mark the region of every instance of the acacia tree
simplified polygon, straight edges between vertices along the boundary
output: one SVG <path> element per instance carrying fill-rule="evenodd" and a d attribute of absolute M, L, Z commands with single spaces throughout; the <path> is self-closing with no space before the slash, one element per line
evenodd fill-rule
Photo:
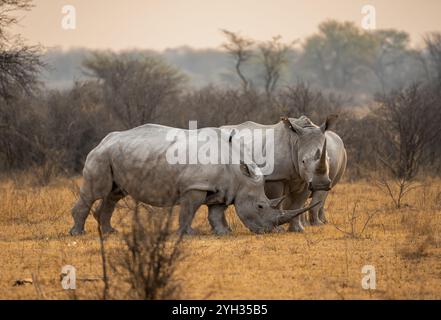
<path fill-rule="evenodd" d="M 117 118 L 125 128 L 129 128 L 141 125 L 149 121 L 153 121 L 157 111 L 180 93 L 185 77 L 176 69 L 155 57 L 143 55 L 139 56 L 135 56 L 124 53 L 120 54 L 110 53 L 100 53 L 98 52 L 84 62 L 86 69 L 94 76 L 99 79 L 102 85 L 105 105 Z"/>
<path fill-rule="evenodd" d="M 265 91 L 268 97 L 270 97 L 276 88 L 278 82 L 280 78 L 283 67 L 288 63 L 287 54 L 292 44 L 285 44 L 281 42 L 281 36 L 274 36 L 271 40 L 264 42 L 259 45 L 260 58 L 264 69 L 264 76 L 263 74 L 264 81 Z"/>
<path fill-rule="evenodd" d="M 252 58 L 253 54 L 252 46 L 254 45 L 254 41 L 250 39 L 244 37 L 237 33 L 232 32 L 227 30 L 221 30 L 227 39 L 227 41 L 221 46 L 232 56 L 235 61 L 235 69 L 238 76 L 240 78 L 242 87 L 244 91 L 248 90 L 250 85 L 250 81 L 245 77 L 242 70 L 243 64 L 247 62 Z"/>
<path fill-rule="evenodd" d="M 38 117 L 30 110 L 26 109 L 26 104 L 21 103 L 26 95 L 34 94 L 38 86 L 37 77 L 40 70 L 43 65 L 40 59 L 40 46 L 28 46 L 19 35 L 13 34 L 8 30 L 18 22 L 17 13 L 24 10 L 29 10 L 33 7 L 31 0 L 0 0 L 0 161 L 0 165 L 9 169 L 23 165 L 23 160 L 35 150 L 39 152 L 43 150 L 33 133 L 37 126 L 28 127 L 28 124 L 33 122 L 28 119 L 33 116 Z"/>
<path fill-rule="evenodd" d="M 17 23 L 18 19 L 15 13 L 21 10 L 30 10 L 32 7 L 32 0 L 0 0 L 0 96 L 4 99 L 9 99 L 13 97 L 21 91 L 28 93 L 32 92 L 37 82 L 36 79 L 42 65 L 39 54 L 40 50 L 40 46 L 32 46 L 26 45 L 22 38 L 18 35 L 12 35 L 8 29 Z"/>

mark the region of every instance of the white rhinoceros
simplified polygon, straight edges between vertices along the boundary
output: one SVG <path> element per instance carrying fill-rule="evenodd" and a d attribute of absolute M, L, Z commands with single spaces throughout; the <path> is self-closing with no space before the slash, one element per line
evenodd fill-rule
<path fill-rule="evenodd" d="M 330 189 L 339 181 L 345 170 L 347 158 L 345 149 L 342 141 L 338 135 L 330 130 L 337 119 L 337 115 L 331 115 L 320 127 L 314 124 L 305 115 L 297 119 L 283 117 L 279 123 L 272 125 L 262 125 L 250 121 L 237 125 L 222 126 L 222 129 L 232 132 L 244 130 L 272 130 L 274 134 L 274 170 L 269 174 L 265 176 L 265 192 L 269 198 L 287 197 L 281 205 L 286 209 L 297 209 L 303 207 L 308 197 L 313 196 L 312 204 L 320 201 L 320 205 L 312 208 L 310 212 L 310 220 L 312 224 L 319 224 L 326 221 L 324 210 L 324 203 Z M 209 220 L 214 230 L 229 230 L 224 217 L 225 206 L 218 205 L 209 207 Z M 289 230 L 296 232 L 304 231 L 300 215 L 290 221 Z M 254 141 L 248 140 L 248 147 L 252 149 Z M 239 139 L 240 134 L 234 134 L 232 139 Z M 263 134 L 264 140 L 267 135 Z M 264 141 L 261 145 L 266 145 Z"/>

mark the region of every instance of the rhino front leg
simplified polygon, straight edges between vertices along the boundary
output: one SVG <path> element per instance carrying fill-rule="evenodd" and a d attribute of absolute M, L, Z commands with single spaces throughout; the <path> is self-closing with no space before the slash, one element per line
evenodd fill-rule
<path fill-rule="evenodd" d="M 309 222 L 308 217 L 306 213 L 302 214 L 301 213 L 300 218 L 301 224 L 304 226 L 309 226 L 310 224 L 310 220 Z"/>
<path fill-rule="evenodd" d="M 231 233 L 231 229 L 228 224 L 226 220 L 225 213 L 226 208 L 227 210 L 227 205 L 209 205 L 208 208 L 208 219 L 214 233 L 218 235 L 225 235 Z"/>
<path fill-rule="evenodd" d="M 327 196 L 328 192 L 326 191 L 314 191 L 312 198 L 311 203 L 315 203 L 316 202 L 321 201 L 321 204 L 311 209 L 308 214 L 309 214 L 309 220 L 311 225 L 316 226 L 323 225 L 324 223 L 321 218 L 320 216 L 320 212 L 323 211 L 324 206 L 324 202 Z"/>
<path fill-rule="evenodd" d="M 204 202 L 206 198 L 206 192 L 198 190 L 192 190 L 185 193 L 185 195 L 181 198 L 180 205 L 181 205 L 179 221 L 179 233 L 187 234 L 192 235 L 197 233 L 195 231 L 191 226 L 194 216 L 197 210 Z"/>
<path fill-rule="evenodd" d="M 329 193 L 330 192 L 326 192 L 326 193 L 321 201 L 322 201 L 321 206 L 319 212 L 319 217 L 320 221 L 324 224 L 328 223 L 328 221 L 325 214 L 325 207 L 324 209 L 325 202 Z"/>
<path fill-rule="evenodd" d="M 302 192 L 298 193 L 293 193 L 289 194 L 284 203 L 284 208 L 287 209 L 298 209 L 303 207 L 310 193 L 307 189 Z M 302 222 L 302 215 L 298 216 L 292 220 L 291 221 L 288 230 L 292 232 L 303 232 L 304 228 Z"/>

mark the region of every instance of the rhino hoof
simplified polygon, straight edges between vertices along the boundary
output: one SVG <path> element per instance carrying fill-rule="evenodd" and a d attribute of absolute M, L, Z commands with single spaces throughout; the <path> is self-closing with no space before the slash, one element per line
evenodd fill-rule
<path fill-rule="evenodd" d="M 293 225 L 295 226 L 290 226 L 289 229 L 290 232 L 297 232 L 299 233 L 304 232 L 304 228 L 302 226 L 298 225 Z"/>
<path fill-rule="evenodd" d="M 198 235 L 199 233 L 198 231 L 192 228 L 188 228 L 184 230 L 181 230 L 177 231 L 181 234 L 186 235 L 190 235 L 190 236 L 194 235 Z"/>
<path fill-rule="evenodd" d="M 325 224 L 320 220 L 318 219 L 319 220 L 311 221 L 310 225 L 313 226 L 320 226 Z"/>
<path fill-rule="evenodd" d="M 118 232 L 115 228 L 111 227 L 107 227 L 109 228 L 102 228 L 102 232 L 103 234 L 107 234 L 118 233 Z"/>
<path fill-rule="evenodd" d="M 275 228 L 274 226 L 273 232 L 280 233 L 285 232 L 285 228 L 282 226 L 276 226 Z"/>
<path fill-rule="evenodd" d="M 215 235 L 217 235 L 222 236 L 231 234 L 231 230 L 229 229 L 214 229 L 213 231 Z"/>
<path fill-rule="evenodd" d="M 70 235 L 73 236 L 84 235 L 85 233 L 85 231 L 83 230 L 77 230 L 74 226 L 69 232 Z"/>

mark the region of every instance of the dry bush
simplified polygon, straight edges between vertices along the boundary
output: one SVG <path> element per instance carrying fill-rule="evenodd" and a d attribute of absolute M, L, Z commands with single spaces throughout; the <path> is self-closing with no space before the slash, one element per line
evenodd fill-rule
<path fill-rule="evenodd" d="M 347 215 L 344 222 L 344 226 L 340 226 L 334 223 L 331 224 L 346 236 L 355 239 L 365 238 L 368 237 L 366 234 L 364 234 L 370 222 L 377 212 L 377 211 L 371 212 L 373 213 L 366 212 L 364 219 L 362 214 L 357 214 L 357 207 L 359 203 L 357 200 L 354 204 L 353 209 L 347 211 Z"/>
<path fill-rule="evenodd" d="M 373 112 L 378 120 L 381 139 L 376 151 L 382 168 L 377 182 L 381 189 L 389 195 L 396 208 L 401 208 L 403 199 L 407 193 L 415 188 L 416 177 L 427 163 L 432 153 L 432 146 L 441 136 L 441 128 L 439 124 L 441 120 L 441 115 L 439 108 L 441 102 L 439 92 L 432 87 L 415 84 L 400 91 L 396 91 L 378 96 L 377 100 L 379 107 Z"/>
<path fill-rule="evenodd" d="M 114 251 L 107 257 L 112 275 L 104 273 L 105 287 L 111 287 L 108 293 L 104 293 L 103 297 L 137 299 L 146 300 L 171 299 L 179 297 L 180 284 L 175 275 L 176 267 L 183 257 L 182 242 L 182 235 L 177 235 L 173 226 L 172 210 L 157 209 L 141 204 L 136 204 L 131 211 L 131 222 L 121 236 L 123 245 Z M 103 244 L 101 254 L 103 258 L 104 269 L 106 261 Z"/>

